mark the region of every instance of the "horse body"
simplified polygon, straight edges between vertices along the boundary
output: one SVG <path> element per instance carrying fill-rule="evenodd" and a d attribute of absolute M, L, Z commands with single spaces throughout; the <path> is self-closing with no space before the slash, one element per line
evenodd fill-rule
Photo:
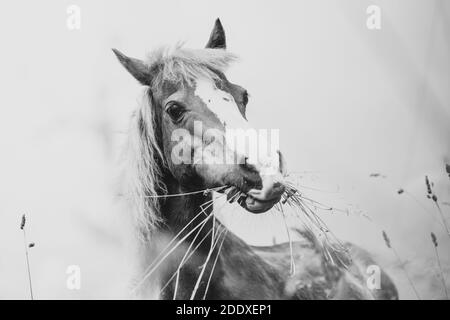
<path fill-rule="evenodd" d="M 211 196 L 192 195 L 167 201 L 162 209 L 172 213 L 173 219 L 169 219 L 162 232 L 171 234 L 170 238 L 177 234 L 180 238 L 191 233 L 185 240 L 186 244 L 171 256 L 162 269 L 165 270 L 159 275 L 161 283 L 167 285 L 160 293 L 161 299 L 210 299 L 214 300 L 285 299 L 315 300 L 324 299 L 398 299 L 398 294 L 395 286 L 385 271 L 381 273 L 381 289 L 369 290 L 366 284 L 368 276 L 367 267 L 376 264 L 367 252 L 353 245 L 347 244 L 352 258 L 351 264 L 345 268 L 328 263 L 323 254 L 323 248 L 308 231 L 298 230 L 301 239 L 292 243 L 292 257 L 289 242 L 270 246 L 250 246 L 218 221 L 208 221 L 195 237 L 191 230 L 204 221 L 207 216 L 212 213 L 213 207 L 206 209 L 204 214 L 191 221 L 191 226 L 179 234 L 188 221 L 181 221 L 176 217 L 185 216 L 194 217 L 199 211 L 199 206 L 211 200 Z M 196 247 L 195 254 L 185 262 L 181 262 L 183 255 Z M 223 242 L 222 246 L 217 245 L 211 249 L 214 238 L 209 232 L 214 228 L 217 238 L 217 244 Z M 294 259 L 295 271 L 292 275 L 290 269 L 291 259 Z M 202 269 L 206 264 L 205 273 L 201 274 Z M 178 282 L 173 276 L 178 273 Z M 177 210 L 184 211 L 182 216 Z"/>
<path fill-rule="evenodd" d="M 217 19 L 205 50 L 189 50 L 178 47 L 169 52 L 159 50 L 146 62 L 128 57 L 114 49 L 120 63 L 146 88 L 146 103 L 133 115 L 128 152 L 127 190 L 136 224 L 136 230 L 141 239 L 143 268 L 135 286 L 144 297 L 156 287 L 158 297 L 165 299 L 390 299 L 398 297 L 395 287 L 385 272 L 381 272 L 381 289 L 368 289 L 366 268 L 374 263 L 370 256 L 356 246 L 347 245 L 353 260 L 346 266 L 330 263 L 323 253 L 331 254 L 318 243 L 311 231 L 299 231 L 302 240 L 293 243 L 264 247 L 251 247 L 220 223 L 214 215 L 213 191 L 255 214 L 267 211 L 277 205 L 281 206 L 295 197 L 295 190 L 285 182 L 286 168 L 281 152 L 275 149 L 259 159 L 229 138 L 233 129 L 249 128 L 245 115 L 249 95 L 244 88 L 229 81 L 224 74 L 224 70 L 235 57 L 226 51 L 225 36 L 222 26 Z M 347 258 L 334 251 L 334 260 L 343 262 Z"/>

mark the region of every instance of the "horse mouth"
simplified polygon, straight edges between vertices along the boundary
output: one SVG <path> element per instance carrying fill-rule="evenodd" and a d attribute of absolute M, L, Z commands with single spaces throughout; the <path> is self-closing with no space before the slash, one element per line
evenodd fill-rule
<path fill-rule="evenodd" d="M 244 202 L 240 203 L 242 207 L 249 211 L 250 212 L 256 214 L 263 213 L 267 211 L 272 208 L 275 204 L 279 202 L 281 198 L 281 196 L 276 197 L 271 199 L 258 199 L 255 197 L 251 195 L 247 194 L 247 197 L 246 197 Z"/>
<path fill-rule="evenodd" d="M 268 198 L 263 194 L 261 194 L 260 190 L 252 189 L 246 192 L 235 187 L 232 187 L 225 191 L 227 198 L 228 202 L 232 203 L 236 201 L 242 207 L 248 211 L 254 214 L 258 214 L 263 213 L 269 210 L 276 204 L 280 201 L 282 196 L 281 194 Z"/>

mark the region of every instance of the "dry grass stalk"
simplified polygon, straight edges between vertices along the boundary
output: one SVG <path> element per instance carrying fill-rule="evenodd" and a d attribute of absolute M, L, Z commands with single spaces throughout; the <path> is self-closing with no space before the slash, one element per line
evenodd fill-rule
<path fill-rule="evenodd" d="M 436 258 L 437 260 L 440 273 L 440 277 L 443 285 L 447 301 L 448 299 L 449 301 L 449 297 L 445 279 L 444 274 L 442 267 L 438 250 L 438 243 L 436 235 L 432 232 L 431 233 L 431 238 L 435 251 Z"/>
<path fill-rule="evenodd" d="M 34 247 L 36 243 L 28 243 L 26 237 L 26 218 L 25 214 L 23 214 L 21 219 L 20 228 L 23 232 L 24 240 L 25 254 L 26 258 L 27 270 L 28 274 L 29 286 L 31 300 L 35 300 L 34 299 L 33 295 L 32 282 L 29 259 L 28 249 Z"/>
<path fill-rule="evenodd" d="M 420 296 L 413 282 L 406 269 L 402 260 L 395 249 L 392 245 L 390 239 L 385 231 L 383 229 L 382 234 L 383 238 L 387 247 L 392 250 L 400 266 L 412 288 L 416 296 L 419 300 L 421 300 Z"/>
<path fill-rule="evenodd" d="M 436 207 L 441 218 L 443 224 L 445 228 L 447 234 L 450 238 L 450 229 L 448 225 L 445 217 L 438 202 L 438 198 L 436 194 L 434 193 L 433 188 L 434 184 L 429 180 L 428 176 L 425 176 L 425 182 L 427 190 L 427 198 L 432 200 L 434 203 Z"/>

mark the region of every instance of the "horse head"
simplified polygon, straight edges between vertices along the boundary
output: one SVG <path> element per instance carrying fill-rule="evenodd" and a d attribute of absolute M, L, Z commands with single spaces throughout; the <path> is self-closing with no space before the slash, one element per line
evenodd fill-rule
<path fill-rule="evenodd" d="M 143 61 L 126 56 L 117 50 L 113 49 L 120 62 L 139 83 L 147 87 L 151 111 L 159 148 L 161 160 L 179 186 L 180 192 L 187 192 L 205 189 L 213 189 L 223 191 L 232 189 L 234 195 L 238 195 L 238 203 L 251 213 L 259 213 L 267 211 L 278 202 L 285 191 L 284 182 L 285 163 L 280 152 L 277 148 L 267 149 L 267 136 L 252 128 L 246 118 L 246 110 L 249 99 L 248 91 L 241 86 L 231 82 L 225 75 L 225 69 L 236 57 L 227 51 L 224 30 L 218 18 L 205 48 L 198 50 L 186 49 L 180 46 L 170 49 L 161 49 L 152 53 L 148 61 Z M 271 137 L 271 145 L 277 144 L 276 138 Z"/>

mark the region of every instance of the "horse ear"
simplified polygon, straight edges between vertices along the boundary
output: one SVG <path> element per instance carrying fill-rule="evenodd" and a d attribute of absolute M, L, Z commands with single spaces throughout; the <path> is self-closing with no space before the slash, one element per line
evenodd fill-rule
<path fill-rule="evenodd" d="M 143 61 L 134 58 L 128 57 L 122 53 L 118 50 L 113 48 L 112 50 L 118 59 L 121 64 L 125 67 L 132 76 L 142 84 L 149 87 L 151 80 L 151 76 L 150 71 L 147 65 Z"/>
<path fill-rule="evenodd" d="M 224 29 L 218 17 L 215 22 L 214 26 L 207 44 L 205 48 L 218 49 L 226 49 L 226 39 Z"/>

